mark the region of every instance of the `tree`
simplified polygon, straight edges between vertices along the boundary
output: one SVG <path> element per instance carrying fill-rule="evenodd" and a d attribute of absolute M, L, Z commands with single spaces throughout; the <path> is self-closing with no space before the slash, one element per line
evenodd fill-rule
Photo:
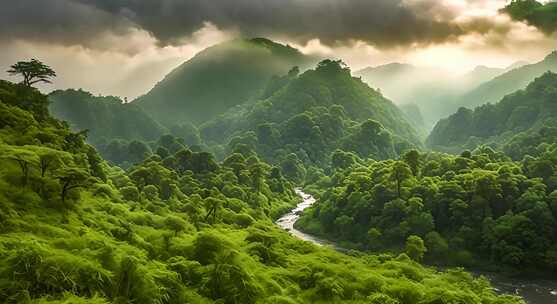
<path fill-rule="evenodd" d="M 131 142 L 130 142 L 128 146 L 128 150 L 129 158 L 133 163 L 138 163 L 144 160 L 151 152 L 150 148 L 143 142 L 135 140 Z"/>
<path fill-rule="evenodd" d="M 349 234 L 350 227 L 354 225 L 354 220 L 352 217 L 345 215 L 341 215 L 335 219 L 334 223 L 339 229 L 342 235 L 346 236 L 346 238 Z"/>
<path fill-rule="evenodd" d="M 413 149 L 408 151 L 404 154 L 402 158 L 404 162 L 406 162 L 411 169 L 414 176 L 417 176 L 419 172 L 420 168 L 420 154 L 417 150 Z"/>
<path fill-rule="evenodd" d="M 5 145 L 6 149 L 0 149 L 1 155 L 0 157 L 16 161 L 20 168 L 22 176 L 21 181 L 22 186 L 25 187 L 28 183 L 31 166 L 36 166 L 39 162 L 37 154 L 24 148 L 8 146 Z"/>
<path fill-rule="evenodd" d="M 56 73 L 50 67 L 35 59 L 31 59 L 30 61 L 21 61 L 11 66 L 7 72 L 11 75 L 21 75 L 23 79 L 22 83 L 28 87 L 40 82 L 51 83 L 50 78 L 56 77 Z"/>
<path fill-rule="evenodd" d="M 406 163 L 401 161 L 397 161 L 393 166 L 391 171 L 390 178 L 391 180 L 395 182 L 397 191 L 398 198 L 401 198 L 401 190 L 402 184 L 404 181 L 412 176 L 412 172 L 410 168 Z"/>
<path fill-rule="evenodd" d="M 205 204 L 205 208 L 207 209 L 207 213 L 205 217 L 205 221 L 207 221 L 210 216 L 212 216 L 212 223 L 215 223 L 217 216 L 218 209 L 220 209 L 223 204 L 223 202 L 219 199 L 211 197 L 210 197 L 206 199 Z"/>
<path fill-rule="evenodd" d="M 57 174 L 61 187 L 61 192 L 60 194 L 63 204 L 70 190 L 78 188 L 82 188 L 87 186 L 87 180 L 89 176 L 85 170 L 78 168 L 62 168 Z"/>
<path fill-rule="evenodd" d="M 427 251 L 427 248 L 425 247 L 423 239 L 418 236 L 414 235 L 412 235 L 407 238 L 406 245 L 405 253 L 411 258 L 416 261 L 420 261 L 422 260 L 424 255 Z"/>
<path fill-rule="evenodd" d="M 257 163 L 253 165 L 249 168 L 249 169 L 252 180 L 252 184 L 253 188 L 256 192 L 260 192 L 262 189 L 265 182 L 266 169 L 264 165 L 261 163 Z"/>
<path fill-rule="evenodd" d="M 174 231 L 174 236 L 177 236 L 179 232 L 185 230 L 188 224 L 185 220 L 178 216 L 172 215 L 168 215 L 170 216 L 167 216 L 164 222 L 167 227 Z"/>
<path fill-rule="evenodd" d="M 367 233 L 367 237 L 369 246 L 372 249 L 378 249 L 382 246 L 381 245 L 382 234 L 380 230 L 376 228 L 370 228 Z"/>
<path fill-rule="evenodd" d="M 37 152 L 39 156 L 39 166 L 41 174 L 41 177 L 45 177 L 46 173 L 50 170 L 52 170 L 60 166 L 65 162 L 67 162 L 70 158 L 69 154 L 45 147 L 41 147 Z"/>
<path fill-rule="evenodd" d="M 137 187 L 133 186 L 126 186 L 119 189 L 122 196 L 125 200 L 130 201 L 135 201 L 135 202 L 139 201 L 139 192 Z"/>

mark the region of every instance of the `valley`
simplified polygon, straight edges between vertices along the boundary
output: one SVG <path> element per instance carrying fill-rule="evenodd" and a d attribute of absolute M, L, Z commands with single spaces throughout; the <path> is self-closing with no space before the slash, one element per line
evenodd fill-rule
<path fill-rule="evenodd" d="M 479 271 L 475 269 L 466 269 L 476 276 L 483 276 L 489 279 L 496 292 L 501 294 L 518 295 L 523 297 L 528 304 L 538 304 L 551 303 L 557 300 L 557 281 L 553 280 L 543 280 L 527 278 L 513 278 L 492 272 Z M 320 246 L 328 246 L 340 252 L 350 253 L 350 250 L 339 246 L 334 242 L 330 241 L 302 232 L 294 227 L 302 212 L 316 203 L 318 201 L 310 194 L 308 194 L 297 188 L 296 193 L 302 198 L 302 202 L 289 212 L 276 221 L 276 224 L 294 236 L 303 240 L 314 243 Z"/>
<path fill-rule="evenodd" d="M 529 0 L 492 1 L 484 0 L 259 1 L 137 0 L 132 1 L 28 0 L 3 3 L 0 12 L 0 177 L 0 303 L 45 304 L 473 304 L 557 304 L 557 14 L 557 2 Z"/>

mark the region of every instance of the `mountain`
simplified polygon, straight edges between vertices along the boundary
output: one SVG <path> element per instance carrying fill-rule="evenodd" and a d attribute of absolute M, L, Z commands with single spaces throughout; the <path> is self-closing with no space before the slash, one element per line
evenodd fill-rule
<path fill-rule="evenodd" d="M 505 72 L 507 69 L 487 67 L 488 66 L 476 66 L 473 70 L 458 77 L 458 81 L 459 81 L 467 88 L 473 88 L 479 85 L 484 82 L 488 81 L 501 74 Z"/>
<path fill-rule="evenodd" d="M 520 159 L 526 153 L 521 151 L 531 151 L 543 142 L 554 143 L 556 138 L 551 128 L 557 126 L 557 78 L 557 74 L 548 71 L 528 85 L 525 89 L 506 96 L 499 102 L 495 104 L 487 104 L 477 107 L 473 110 L 462 108 L 447 118 L 439 121 L 427 139 L 427 145 L 434 148 L 456 152 L 466 149 L 472 149 L 481 144 L 491 144 L 508 150 L 507 152 L 514 158 Z M 539 132 L 545 135 L 545 140 L 539 136 Z M 523 141 L 521 145 L 516 145 L 519 140 Z M 523 146 L 520 151 L 517 151 L 518 146 Z M 540 139 L 537 143 L 534 138 Z"/>
<path fill-rule="evenodd" d="M 141 107 L 158 121 L 167 126 L 185 122 L 200 124 L 224 112 L 234 106 L 245 102 L 257 95 L 267 82 L 271 76 L 283 74 L 294 66 L 306 67 L 313 59 L 302 54 L 296 49 L 261 38 L 248 40 L 235 40 L 223 43 L 206 49 L 175 69 L 146 94 L 136 99 L 134 103 Z"/>
<path fill-rule="evenodd" d="M 354 72 L 354 75 L 360 77 L 373 88 L 378 88 L 387 97 L 400 104 L 411 103 L 415 101 L 416 93 L 430 87 L 444 87 L 448 85 L 443 82 L 447 79 L 447 73 L 441 69 L 422 67 L 417 67 L 409 64 L 397 63 L 390 63 L 374 67 L 370 67 Z"/>
<path fill-rule="evenodd" d="M 369 67 L 355 72 L 355 75 L 360 77 L 373 88 L 378 88 L 386 97 L 391 99 L 398 104 L 413 104 L 421 110 L 423 117 L 412 117 L 412 120 L 424 119 L 424 133 L 432 128 L 435 122 L 448 113 L 444 108 L 449 101 L 482 83 L 489 80 L 505 71 L 505 69 L 494 68 L 479 66 L 473 70 L 462 75 L 454 75 L 443 69 L 419 67 L 408 64 L 391 63 L 375 67 Z"/>
<path fill-rule="evenodd" d="M 359 79 L 352 76 L 349 68 L 339 61 L 323 60 L 315 68 L 298 75 L 296 71 L 290 71 L 287 75 L 274 78 L 268 85 L 261 99 L 252 104 L 234 108 L 218 118 L 200 126 L 200 131 L 205 142 L 227 143 L 229 150 L 250 148 L 271 162 L 279 162 L 289 158 L 292 153 L 303 163 L 309 166 L 316 165 L 323 168 L 330 166 L 329 154 L 337 149 L 356 152 L 361 158 L 383 159 L 396 156 L 399 152 L 411 146 L 420 146 L 420 138 L 401 110 L 379 92 L 371 88 Z"/>
<path fill-rule="evenodd" d="M 452 104 L 452 112 L 461 106 L 468 107 L 473 107 L 490 102 L 496 102 L 505 96 L 517 90 L 525 88 L 533 79 L 540 76 L 548 71 L 552 71 L 557 72 L 557 51 L 554 51 L 539 62 L 534 64 L 529 64 L 518 67 L 504 73 L 468 92 L 457 98 Z"/>
<path fill-rule="evenodd" d="M 67 121 L 70 125 L 71 129 L 77 131 L 88 130 L 88 140 L 94 144 L 115 139 L 138 140 L 142 140 L 149 141 L 157 139 L 163 134 L 167 132 L 165 128 L 155 121 L 140 107 L 136 104 L 129 103 L 125 104 L 121 99 L 111 96 L 94 96 L 90 93 L 82 90 L 77 90 L 70 89 L 66 90 L 58 90 L 53 92 L 48 96 L 50 104 L 49 109 L 53 116 L 59 119 Z"/>

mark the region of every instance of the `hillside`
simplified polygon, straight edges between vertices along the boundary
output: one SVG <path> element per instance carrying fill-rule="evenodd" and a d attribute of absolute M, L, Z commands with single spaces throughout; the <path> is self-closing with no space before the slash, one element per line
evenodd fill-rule
<path fill-rule="evenodd" d="M 116 139 L 137 140 L 142 140 L 149 141 L 157 139 L 166 132 L 165 128 L 152 119 L 144 110 L 135 104 L 125 104 L 118 98 L 110 96 L 105 97 L 99 96 L 93 96 L 91 93 L 80 90 L 68 89 L 70 90 L 58 90 L 49 94 L 49 109 L 53 116 L 57 118 L 68 122 L 72 130 L 77 131 L 88 130 L 88 140 L 94 144 Z"/>
<path fill-rule="evenodd" d="M 480 85 L 476 88 L 456 99 L 452 104 L 452 108 L 451 112 L 453 112 L 459 107 L 467 107 L 472 108 L 484 104 L 497 102 L 506 95 L 526 87 L 532 80 L 548 71 L 552 71 L 557 72 L 557 50 L 547 56 L 541 61 L 537 63 L 525 65 L 511 70 L 491 80 Z"/>
<path fill-rule="evenodd" d="M 457 155 L 423 152 L 411 150 L 397 160 L 392 159 L 374 162 L 359 160 L 354 154 L 337 152 L 335 165 L 330 173 L 314 175 L 312 184 L 306 187 L 318 196 L 319 202 L 305 212 L 294 227 L 307 233 L 340 243 L 345 248 L 385 252 L 402 252 L 410 244 L 427 249 L 426 253 L 418 250 L 414 253 L 426 262 L 436 265 L 452 265 L 502 272 L 540 277 L 545 274 L 549 278 L 554 278 L 557 271 L 557 200 L 557 159 L 557 146 L 546 145 L 538 157 L 530 157 L 518 162 L 511 161 L 504 153 L 483 147 Z M 554 298 L 538 299 L 534 297 L 529 303 L 552 303 Z"/>
<path fill-rule="evenodd" d="M 505 69 L 478 66 L 473 70 L 462 75 L 453 75 L 444 70 L 440 69 L 414 66 L 409 64 L 392 63 L 375 67 L 370 67 L 354 72 L 373 88 L 377 88 L 388 98 L 400 105 L 414 104 L 422 111 L 424 120 L 424 131 L 429 131 L 436 121 L 445 115 L 444 105 L 456 96 L 474 88 L 478 85 L 495 77 L 505 72 Z M 414 120 L 419 120 L 421 117 L 410 117 Z"/>
<path fill-rule="evenodd" d="M 461 108 L 454 114 L 449 117 L 438 122 L 428 138 L 427 143 L 431 148 L 444 149 L 456 152 L 466 149 L 474 149 L 477 145 L 486 143 L 505 148 L 507 143 L 517 140 L 527 134 L 533 135 L 547 127 L 556 127 L 557 107 L 555 101 L 557 97 L 557 74 L 547 72 L 533 81 L 525 89 L 506 96 L 499 102 L 495 104 L 488 104 L 477 107 L 473 110 Z M 524 142 L 522 149 L 533 148 L 542 143 Z M 507 151 L 515 158 L 521 158 L 525 153 Z M 546 139 L 549 144 L 553 142 L 550 131 Z"/>
<path fill-rule="evenodd" d="M 362 157 L 378 158 L 382 159 L 396 156 L 398 152 L 412 145 L 421 145 L 417 133 L 399 109 L 389 100 L 357 78 L 352 77 L 349 69 L 340 61 L 324 60 L 315 68 L 299 75 L 294 71 L 269 83 L 266 90 L 268 98 L 260 100 L 251 106 L 239 107 L 214 120 L 200 126 L 201 135 L 207 142 L 228 143 L 228 149 L 234 149 L 239 144 L 251 148 L 270 161 L 285 159 L 292 153 L 301 161 L 308 165 L 329 166 L 329 153 L 340 148 L 356 152 Z"/>
<path fill-rule="evenodd" d="M 219 165 L 209 153 L 184 150 L 164 159 L 154 156 L 126 171 L 108 166 L 84 140 L 80 134 L 73 133 L 61 122 L 49 116 L 46 97 L 33 88 L 1 82 L 0 99 L 0 297 L 5 303 L 140 303 L 144 304 L 213 303 L 235 304 L 282 303 L 422 303 L 473 298 L 482 303 L 523 304 L 519 298 L 497 296 L 484 278 L 476 279 L 461 270 L 443 273 L 421 266 L 406 255 L 348 256 L 298 240 L 275 227 L 272 220 L 296 202 L 291 186 L 277 171 L 254 157 L 246 158 L 236 153 Z"/>
<path fill-rule="evenodd" d="M 247 40 L 235 40 L 211 47 L 199 53 L 191 59 L 175 69 L 146 94 L 136 99 L 134 103 L 140 106 L 158 121 L 168 126 L 175 124 L 187 122 L 198 124 L 206 122 L 234 106 L 245 102 L 257 95 L 264 87 L 271 76 L 284 74 L 294 66 L 304 67 L 310 63 L 312 59 L 303 55 L 295 49 L 261 38 Z"/>

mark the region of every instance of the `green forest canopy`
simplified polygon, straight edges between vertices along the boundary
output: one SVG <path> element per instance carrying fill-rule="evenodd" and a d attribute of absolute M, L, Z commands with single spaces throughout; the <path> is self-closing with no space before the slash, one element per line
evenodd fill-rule
<path fill-rule="evenodd" d="M 256 155 L 229 154 L 223 162 L 217 162 L 210 153 L 185 149 L 165 155 L 153 155 L 126 170 L 108 165 L 84 139 L 86 133 L 73 133 L 65 123 L 49 116 L 46 97 L 33 88 L 2 82 L 0 93 L 0 265 L 0 296 L 5 302 L 52 303 L 258 303 L 427 303 L 452 302 L 483 303 L 524 303 L 520 299 L 510 296 L 497 296 L 484 278 L 475 278 L 459 269 L 442 272 L 423 267 L 408 256 L 418 259 L 425 249 L 417 238 L 408 239 L 408 255 L 364 255 L 348 256 L 295 239 L 273 225 L 272 220 L 299 201 L 289 181 L 282 176 L 280 169 L 260 161 Z"/>

